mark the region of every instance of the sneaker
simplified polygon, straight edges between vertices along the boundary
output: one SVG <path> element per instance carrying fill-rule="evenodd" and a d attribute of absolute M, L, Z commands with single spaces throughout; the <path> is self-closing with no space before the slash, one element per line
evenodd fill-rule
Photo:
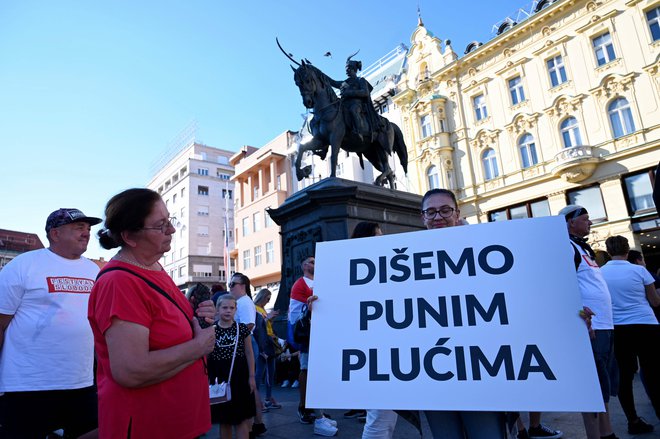
<path fill-rule="evenodd" d="M 297 388 L 299 387 L 299 383 L 297 379 L 291 386 L 291 388 Z"/>
<path fill-rule="evenodd" d="M 640 434 L 649 433 L 654 431 L 654 426 L 645 422 L 644 418 L 639 417 L 636 421 L 632 423 L 628 422 L 628 434 Z"/>
<path fill-rule="evenodd" d="M 282 389 L 283 388 L 289 387 L 290 383 L 290 381 L 289 380 L 285 380 L 281 385 Z"/>
<path fill-rule="evenodd" d="M 324 420 L 329 424 L 334 427 L 337 427 L 337 421 L 336 421 L 332 419 L 327 415 L 324 414 Z"/>
<path fill-rule="evenodd" d="M 264 403 L 264 408 L 267 409 L 278 409 L 282 408 L 282 405 L 272 400 L 266 400 Z"/>
<path fill-rule="evenodd" d="M 314 434 L 317 435 L 329 437 L 337 435 L 338 429 L 333 426 L 329 423 L 327 418 L 320 418 L 315 420 L 314 425 Z"/>
<path fill-rule="evenodd" d="M 366 414 L 366 410 L 359 410 L 351 409 L 343 414 L 343 417 L 349 419 L 357 418 L 358 416 Z"/>
<path fill-rule="evenodd" d="M 299 420 L 302 424 L 310 424 L 315 421 L 315 418 L 313 414 L 312 414 L 308 411 L 304 409 L 299 408 L 298 410 L 298 414 Z"/>
<path fill-rule="evenodd" d="M 264 423 L 254 423 L 252 426 L 252 431 L 255 436 L 260 436 L 266 433 L 267 429 Z"/>
<path fill-rule="evenodd" d="M 522 429 L 518 431 L 517 435 L 517 439 L 530 439 L 528 433 L 526 429 Z"/>
<path fill-rule="evenodd" d="M 562 437 L 563 433 L 560 431 L 552 429 L 542 424 L 537 427 L 530 426 L 528 431 L 528 435 L 530 439 L 557 439 Z"/>

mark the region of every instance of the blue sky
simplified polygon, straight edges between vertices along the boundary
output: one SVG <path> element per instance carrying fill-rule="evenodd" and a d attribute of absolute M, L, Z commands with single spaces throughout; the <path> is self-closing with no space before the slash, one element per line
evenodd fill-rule
<path fill-rule="evenodd" d="M 113 195 L 126 188 L 146 185 L 150 177 L 150 166 L 193 119 L 197 125 L 196 139 L 209 145 L 234 151 L 246 144 L 259 147 L 286 130 L 299 130 L 304 110 L 287 60 L 275 45 L 275 36 L 298 59 L 305 57 L 337 80 L 343 77 L 345 58 L 360 48 L 359 58 L 366 67 L 401 43 L 408 45 L 417 24 L 417 0 L 251 1 L 198 0 L 182 1 L 57 1 L 3 0 L 0 4 L 0 189 L 0 228 L 38 233 L 46 246 L 44 225 L 47 214 L 60 207 L 78 207 L 88 215 L 102 216 L 105 203 Z M 493 37 L 492 26 L 523 7 L 529 9 L 530 0 L 511 0 L 459 2 L 419 0 L 424 25 L 440 39 L 449 39 L 460 56 L 470 40 L 486 41 Z M 109 258 L 113 253 L 99 248 L 94 237 L 85 256 Z M 330 50 L 332 58 L 322 56 Z"/>

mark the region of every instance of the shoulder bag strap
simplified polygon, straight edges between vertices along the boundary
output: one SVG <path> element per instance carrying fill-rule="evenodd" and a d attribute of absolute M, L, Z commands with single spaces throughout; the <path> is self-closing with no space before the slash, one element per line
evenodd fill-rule
<path fill-rule="evenodd" d="M 232 361 L 228 378 L 227 382 L 228 381 L 229 383 L 232 375 L 233 369 L 233 368 L 237 350 L 237 346 L 239 337 L 239 323 L 235 321 L 236 325 L 236 330 L 235 345 L 233 354 L 232 359 Z"/>
<path fill-rule="evenodd" d="M 127 272 L 141 279 L 148 285 L 153 289 L 163 296 L 177 307 L 181 312 L 190 326 L 194 337 L 194 331 L 192 323 L 188 316 L 185 312 L 173 298 L 165 291 L 153 282 L 141 275 L 129 269 L 122 267 L 110 267 L 99 272 L 96 279 L 98 280 L 99 277 L 104 274 L 111 271 L 122 271 Z"/>

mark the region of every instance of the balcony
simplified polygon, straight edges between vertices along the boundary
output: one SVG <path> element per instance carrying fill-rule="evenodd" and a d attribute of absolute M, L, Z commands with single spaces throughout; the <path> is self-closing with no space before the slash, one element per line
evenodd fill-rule
<path fill-rule="evenodd" d="M 555 176 L 560 176 L 565 180 L 572 183 L 581 181 L 591 176 L 596 168 L 599 158 L 594 156 L 592 147 L 588 145 L 578 145 L 561 150 L 554 158 L 554 162 L 552 165 L 552 174 Z"/>

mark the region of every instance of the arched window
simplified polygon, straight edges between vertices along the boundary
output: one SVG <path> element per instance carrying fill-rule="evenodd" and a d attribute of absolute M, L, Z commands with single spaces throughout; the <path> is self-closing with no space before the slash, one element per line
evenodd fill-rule
<path fill-rule="evenodd" d="M 573 117 L 569 117 L 562 122 L 560 128 L 561 135 L 564 148 L 570 148 L 570 147 L 582 145 L 581 137 L 577 120 Z"/>
<path fill-rule="evenodd" d="M 618 98 L 612 101 L 608 107 L 608 114 L 611 125 L 613 136 L 615 139 L 630 134 L 636 130 L 629 103 L 625 98 Z"/>
<path fill-rule="evenodd" d="M 427 175 L 429 190 L 432 189 L 440 188 L 440 183 L 438 170 L 436 166 L 433 165 L 429 167 L 427 171 Z"/>
<path fill-rule="evenodd" d="M 495 151 L 491 148 L 487 148 L 482 155 L 482 161 L 484 172 L 485 181 L 493 179 L 499 176 L 499 172 L 496 155 Z"/>
<path fill-rule="evenodd" d="M 538 162 L 534 139 L 532 135 L 526 132 L 519 140 L 518 145 L 520 152 L 522 164 L 523 168 L 527 168 L 537 164 Z"/>

